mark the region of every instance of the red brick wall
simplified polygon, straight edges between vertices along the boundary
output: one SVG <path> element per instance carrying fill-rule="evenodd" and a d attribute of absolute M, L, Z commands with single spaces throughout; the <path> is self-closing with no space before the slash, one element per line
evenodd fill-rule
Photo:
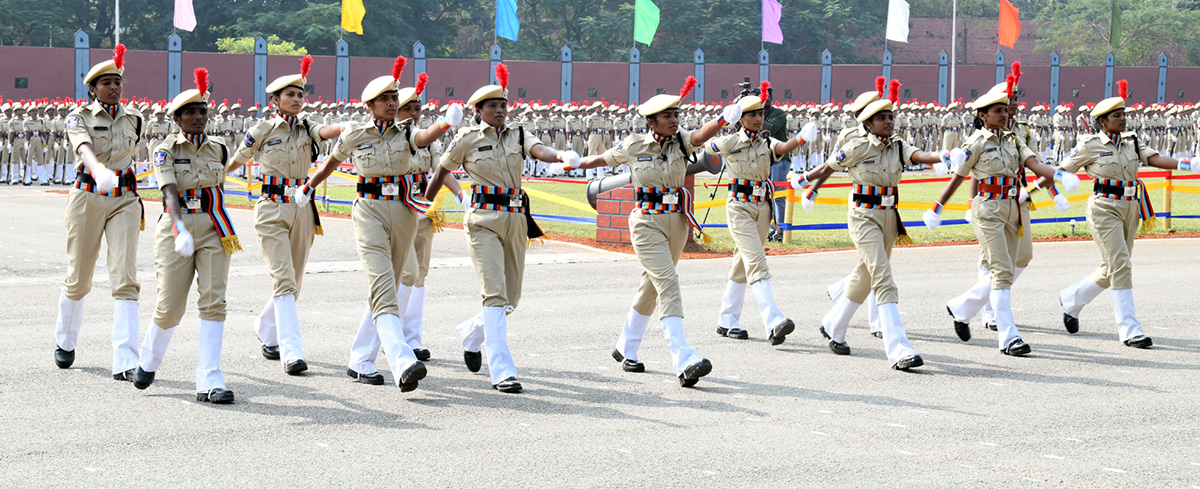
<path fill-rule="evenodd" d="M 631 245 L 631 240 L 629 230 L 629 215 L 636 206 L 634 185 L 630 184 L 598 195 L 596 201 L 596 209 L 598 213 L 596 220 L 596 241 L 604 244 Z M 694 176 L 688 176 L 685 180 L 685 188 L 694 189 Z M 693 236 L 689 234 L 689 242 Z"/>

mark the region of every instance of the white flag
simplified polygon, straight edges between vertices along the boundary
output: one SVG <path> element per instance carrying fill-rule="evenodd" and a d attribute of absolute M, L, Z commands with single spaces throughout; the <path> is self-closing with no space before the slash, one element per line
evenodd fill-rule
<path fill-rule="evenodd" d="M 905 0 L 890 0 L 886 33 L 886 40 L 907 43 L 909 30 L 909 3 Z"/>

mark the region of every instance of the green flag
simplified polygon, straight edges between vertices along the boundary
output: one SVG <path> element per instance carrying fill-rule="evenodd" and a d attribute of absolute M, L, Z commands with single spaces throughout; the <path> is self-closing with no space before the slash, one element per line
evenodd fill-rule
<path fill-rule="evenodd" d="M 1121 18 L 1121 12 L 1122 10 L 1117 0 L 1113 0 L 1111 4 L 1110 37 L 1110 49 L 1115 52 L 1121 43 L 1123 35 L 1123 28 Z"/>
<path fill-rule="evenodd" d="M 660 9 L 654 4 L 652 0 L 636 0 L 635 9 L 635 14 L 634 41 L 650 45 L 658 27 L 660 19 Z"/>

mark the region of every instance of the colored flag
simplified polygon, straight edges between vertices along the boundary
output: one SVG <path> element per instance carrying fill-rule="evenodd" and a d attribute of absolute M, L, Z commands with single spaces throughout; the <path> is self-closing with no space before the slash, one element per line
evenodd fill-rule
<path fill-rule="evenodd" d="M 636 0 L 635 7 L 635 17 L 634 38 L 635 42 L 639 42 L 650 45 L 658 27 L 660 19 L 660 9 L 654 4 L 652 0 Z"/>
<path fill-rule="evenodd" d="M 783 44 L 783 34 L 780 25 L 782 5 L 776 0 L 762 0 L 762 42 L 768 42 L 778 44 Z"/>
<path fill-rule="evenodd" d="M 365 15 L 365 8 L 362 0 L 342 0 L 342 11 L 341 28 L 346 31 L 355 33 L 361 35 L 363 34 L 362 21 Z"/>
<path fill-rule="evenodd" d="M 890 0 L 889 4 L 888 17 L 886 31 L 886 39 L 892 41 L 906 43 L 908 42 L 909 26 L 909 3 L 905 0 Z"/>
<path fill-rule="evenodd" d="M 1019 37 L 1020 33 L 1019 9 L 1014 6 L 1007 0 L 1000 0 L 999 15 L 999 28 L 998 43 L 1009 48 L 1014 48 L 1015 43 Z"/>
<path fill-rule="evenodd" d="M 196 20 L 193 7 L 192 0 L 175 0 L 174 5 L 174 18 L 173 23 L 175 28 L 181 29 L 189 32 L 193 31 L 196 25 Z"/>
<path fill-rule="evenodd" d="M 517 41 L 520 24 L 517 15 L 517 0 L 497 0 L 496 5 L 496 20 L 495 35 L 513 41 Z"/>
<path fill-rule="evenodd" d="M 1111 6 L 1110 33 L 1110 48 L 1112 51 L 1116 51 L 1121 43 L 1123 35 L 1123 27 L 1121 17 L 1122 9 L 1116 0 L 1113 0 Z"/>

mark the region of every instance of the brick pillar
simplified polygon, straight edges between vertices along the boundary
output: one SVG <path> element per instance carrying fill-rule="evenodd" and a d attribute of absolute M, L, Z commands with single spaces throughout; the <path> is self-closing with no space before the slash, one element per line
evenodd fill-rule
<path fill-rule="evenodd" d="M 631 240 L 629 232 L 629 215 L 635 207 L 635 193 L 633 184 L 629 184 L 622 187 L 597 195 L 596 204 L 596 209 L 598 213 L 596 220 L 596 241 L 600 243 L 622 245 L 631 245 Z M 694 176 L 688 176 L 685 181 L 686 187 L 693 190 L 693 195 L 697 197 L 694 192 Z M 689 233 L 689 242 L 693 236 Z"/>

